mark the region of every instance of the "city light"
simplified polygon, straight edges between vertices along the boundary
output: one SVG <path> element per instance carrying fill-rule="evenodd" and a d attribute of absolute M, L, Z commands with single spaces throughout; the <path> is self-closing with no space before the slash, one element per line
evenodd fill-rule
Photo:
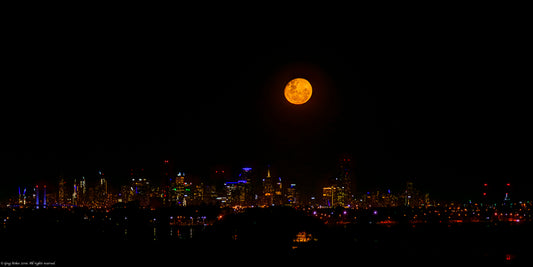
<path fill-rule="evenodd" d="M 341 229 L 346 232 L 370 226 L 393 232 L 406 225 L 410 231 L 423 231 L 424 227 L 429 228 L 442 225 L 452 233 L 463 227 L 479 227 L 490 230 L 498 225 L 522 226 L 533 222 L 533 202 L 527 200 L 515 201 L 509 189 L 509 184 L 500 183 L 501 199 L 495 200 L 486 197 L 487 184 L 483 184 L 483 192 L 472 192 L 479 196 L 465 201 L 445 201 L 430 198 L 428 193 L 417 188 L 417 184 L 411 182 L 395 185 L 400 188 L 392 193 L 391 189 L 358 192 L 347 188 L 351 185 L 349 172 L 344 171 L 347 167 L 341 164 L 345 176 L 338 175 L 328 180 L 318 196 L 302 191 L 299 185 L 287 178 L 272 178 L 269 166 L 263 174 L 244 167 L 232 177 L 226 177 L 224 181 L 216 180 L 217 184 L 196 177 L 184 176 L 184 172 L 166 173 L 160 180 L 165 182 L 157 183 L 145 175 L 127 178 L 125 183 L 117 188 L 108 187 L 108 178 L 99 170 L 96 177 L 59 178 L 55 187 L 42 184 L 36 185 L 28 192 L 22 185 L 13 188 L 13 196 L 8 204 L 10 216 L 0 216 L 1 227 L 7 229 L 25 219 L 28 213 L 38 209 L 44 213 L 49 211 L 57 217 L 49 221 L 64 224 L 64 215 L 55 215 L 57 211 L 66 212 L 70 218 L 76 216 L 83 225 L 95 225 L 102 233 L 113 235 L 120 240 L 133 240 L 149 236 L 150 242 L 189 240 L 218 231 L 217 235 L 223 236 L 232 242 L 250 242 L 249 231 L 264 231 L 263 239 L 275 234 L 261 228 L 278 227 L 298 221 L 290 216 L 276 215 L 277 209 L 287 209 L 301 216 L 315 220 L 288 229 L 287 247 L 295 253 L 319 246 L 329 238 L 323 234 L 315 234 L 323 228 L 311 225 L 318 223 L 328 229 Z M 514 261 L 517 257 L 506 253 L 505 261 Z M 346 240 L 357 240 L 362 237 L 357 234 Z"/>

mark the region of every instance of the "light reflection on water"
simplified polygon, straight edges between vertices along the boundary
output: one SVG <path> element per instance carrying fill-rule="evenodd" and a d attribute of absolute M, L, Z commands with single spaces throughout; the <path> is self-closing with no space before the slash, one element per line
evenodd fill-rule
<path fill-rule="evenodd" d="M 171 233 L 175 233 L 175 235 L 170 236 L 181 240 L 186 240 L 194 238 L 194 237 L 196 233 L 199 229 L 194 229 L 199 227 L 191 226 L 171 226 Z"/>
<path fill-rule="evenodd" d="M 204 232 L 209 226 L 168 226 L 170 227 L 163 231 L 166 233 L 160 232 L 164 230 L 161 230 L 157 225 L 143 231 L 151 231 L 151 236 L 153 240 L 189 240 L 197 237 L 198 233 Z M 122 240 L 130 240 L 129 231 L 128 227 L 124 227 L 120 230 L 122 233 Z M 166 235 L 167 236 L 161 236 Z"/>
<path fill-rule="evenodd" d="M 169 228 L 168 237 L 172 240 L 189 240 L 195 238 L 199 232 L 205 231 L 205 227 L 203 226 L 170 226 Z M 154 226 L 154 240 L 158 239 L 155 235 L 156 231 Z"/>

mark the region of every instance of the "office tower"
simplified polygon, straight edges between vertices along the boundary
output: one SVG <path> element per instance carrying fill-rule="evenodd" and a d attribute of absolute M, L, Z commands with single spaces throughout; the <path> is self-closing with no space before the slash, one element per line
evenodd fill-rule
<path fill-rule="evenodd" d="M 21 206 L 23 202 L 22 203 L 22 198 L 20 186 L 18 188 L 18 202 L 19 206 Z"/>
<path fill-rule="evenodd" d="M 247 193 L 248 182 L 245 180 L 237 180 L 239 181 L 229 182 L 225 182 L 227 202 L 226 200 L 227 205 L 232 206 L 239 206 L 243 207 L 248 205 L 247 198 L 248 194 Z"/>
<path fill-rule="evenodd" d="M 161 190 L 163 202 L 164 207 L 165 206 L 169 206 L 171 203 L 171 192 L 170 192 L 174 174 L 172 161 L 167 160 L 163 160 L 160 165 L 160 172 Z"/>
<path fill-rule="evenodd" d="M 47 197 L 46 193 L 47 195 L 46 189 L 47 189 L 46 185 L 44 185 L 43 200 L 43 207 L 46 208 L 47 204 Z"/>
<path fill-rule="evenodd" d="M 130 183 L 131 194 L 130 195 L 130 201 L 138 201 L 140 206 L 144 207 L 149 205 L 150 191 L 150 183 L 147 178 L 142 177 L 144 178 L 134 178 Z"/>
<path fill-rule="evenodd" d="M 330 204 L 333 206 L 351 206 L 353 197 L 352 194 L 352 162 L 351 158 L 347 155 L 343 155 L 339 161 L 337 167 L 335 174 L 330 182 L 329 190 L 331 191 L 331 199 Z M 328 195 L 329 198 L 329 192 Z"/>
<path fill-rule="evenodd" d="M 122 197 L 124 202 L 137 201 L 140 206 L 148 206 L 149 204 L 151 193 L 151 186 L 150 182 L 144 175 L 144 168 L 131 168 L 130 171 L 130 179 L 128 185 L 123 187 L 121 191 Z"/>
<path fill-rule="evenodd" d="M 207 203 L 208 201 L 208 196 L 207 192 L 206 187 L 201 181 L 200 183 L 195 185 L 190 187 L 191 191 L 187 193 L 189 194 L 188 195 L 194 203 L 198 204 L 203 203 Z"/>
<path fill-rule="evenodd" d="M 279 177 L 274 188 L 274 205 L 283 205 L 285 201 L 283 193 L 283 186 L 281 177 Z"/>
<path fill-rule="evenodd" d="M 340 185 L 336 186 L 341 188 L 341 193 L 339 194 L 340 200 L 344 206 L 352 204 L 352 198 L 353 200 L 352 191 L 352 164 L 352 160 L 348 155 L 344 155 L 339 162 L 338 176 L 339 178 L 339 184 Z"/>
<path fill-rule="evenodd" d="M 78 205 L 78 185 L 76 179 L 74 179 L 73 189 L 72 198 L 72 204 L 76 206 Z"/>
<path fill-rule="evenodd" d="M 296 184 L 290 184 L 290 185 L 286 190 L 286 198 L 289 206 L 294 206 L 298 204 L 298 201 L 296 189 Z"/>
<path fill-rule="evenodd" d="M 331 207 L 340 206 L 345 206 L 345 192 L 344 188 L 336 186 L 330 186 L 328 187 L 324 187 L 323 190 L 323 203 L 327 206 Z"/>
<path fill-rule="evenodd" d="M 191 202 L 190 201 L 193 197 L 192 187 L 192 183 L 186 182 L 186 176 L 185 172 L 178 171 L 175 177 L 169 181 L 169 188 L 167 197 L 168 199 L 166 205 L 174 205 L 183 206 L 187 205 L 187 201 Z"/>
<path fill-rule="evenodd" d="M 226 198 L 226 190 L 224 184 L 227 180 L 229 173 L 221 167 L 217 167 L 211 174 L 210 180 L 211 180 L 210 194 L 210 198 L 217 201 L 217 202 L 222 203 L 223 200 L 225 204 Z"/>
<path fill-rule="evenodd" d="M 97 173 L 97 183 L 95 189 L 95 201 L 97 206 L 101 207 L 105 207 L 107 203 L 108 197 L 108 182 L 103 171 L 99 170 Z"/>
<path fill-rule="evenodd" d="M 241 190 L 241 196 L 242 200 L 240 204 L 243 206 L 254 206 L 257 204 L 257 200 L 260 190 L 260 186 L 257 181 L 254 177 L 253 169 L 248 167 L 244 167 L 239 174 L 239 179 Z"/>
<path fill-rule="evenodd" d="M 23 196 L 23 205 L 26 205 L 27 201 L 27 198 L 26 193 L 27 189 L 25 188 L 24 187 Z"/>
<path fill-rule="evenodd" d="M 36 194 L 36 200 L 35 198 L 36 202 L 36 208 L 38 209 L 40 204 L 39 201 L 39 188 L 37 184 L 35 188 Z"/>
<path fill-rule="evenodd" d="M 81 206 L 85 206 L 87 203 L 87 187 L 86 180 L 84 176 L 82 176 L 77 186 L 77 191 L 78 189 L 77 196 L 77 205 Z"/>
<path fill-rule="evenodd" d="M 270 165 L 268 165 L 266 178 L 263 179 L 263 205 L 270 206 L 272 205 L 274 201 L 273 200 L 274 196 L 273 192 L 272 179 L 270 169 Z"/>
<path fill-rule="evenodd" d="M 66 205 L 67 203 L 66 183 L 62 176 L 59 176 L 58 195 L 58 201 L 57 201 L 59 205 Z"/>
<path fill-rule="evenodd" d="M 330 186 L 331 187 L 324 187 L 323 189 L 323 193 L 322 193 L 325 205 L 329 207 L 333 207 L 335 205 L 333 195 L 334 187 Z"/>
<path fill-rule="evenodd" d="M 412 201 L 411 199 L 413 198 L 415 192 L 414 191 L 413 183 L 414 182 L 408 181 L 406 185 L 406 188 L 404 196 L 404 205 L 409 207 Z"/>
<path fill-rule="evenodd" d="M 170 185 L 170 195 L 171 203 L 175 205 L 182 205 L 186 204 L 185 197 L 185 183 L 186 185 L 185 178 L 185 172 L 183 172 L 179 171 L 174 178 Z"/>
<path fill-rule="evenodd" d="M 225 199 L 221 198 L 220 200 L 225 200 L 226 205 L 235 206 L 255 206 L 259 193 L 255 193 L 254 191 L 261 191 L 258 188 L 255 190 L 253 184 L 255 180 L 253 176 L 252 168 L 245 167 L 241 169 L 241 171 L 238 176 L 238 181 L 229 181 L 224 183 L 225 189 Z"/>

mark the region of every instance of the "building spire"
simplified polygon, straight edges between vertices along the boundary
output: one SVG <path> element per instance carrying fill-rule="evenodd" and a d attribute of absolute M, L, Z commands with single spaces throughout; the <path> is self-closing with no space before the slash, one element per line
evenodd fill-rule
<path fill-rule="evenodd" d="M 268 165 L 267 170 L 267 178 L 271 178 L 270 169 L 270 165 Z"/>

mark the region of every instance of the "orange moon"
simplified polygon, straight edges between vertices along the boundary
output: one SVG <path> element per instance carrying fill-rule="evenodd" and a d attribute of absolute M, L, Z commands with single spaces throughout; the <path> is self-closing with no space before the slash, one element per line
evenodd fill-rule
<path fill-rule="evenodd" d="M 285 87 L 284 94 L 286 99 L 291 103 L 296 105 L 300 105 L 305 103 L 311 98 L 312 92 L 312 87 L 310 83 L 306 79 L 300 78 L 295 78 L 288 82 Z"/>

